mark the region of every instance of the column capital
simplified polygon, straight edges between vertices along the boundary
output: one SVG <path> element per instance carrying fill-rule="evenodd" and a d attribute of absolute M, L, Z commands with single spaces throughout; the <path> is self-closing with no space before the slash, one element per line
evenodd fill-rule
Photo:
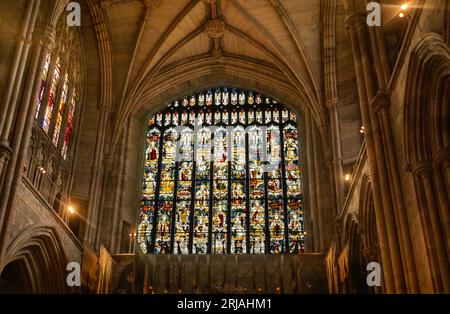
<path fill-rule="evenodd" d="M 373 246 L 363 249 L 363 253 L 366 258 L 371 262 L 373 261 L 380 262 L 378 261 L 379 255 L 379 246 L 377 245 L 375 246 Z"/>
<path fill-rule="evenodd" d="M 3 142 L 1 143 L 0 144 L 0 162 L 1 164 L 5 164 L 9 161 L 11 157 L 13 152 L 11 148 L 8 144 L 7 142 Z"/>
<path fill-rule="evenodd" d="M 338 103 L 339 103 L 339 99 L 337 98 L 331 98 L 326 101 L 326 105 L 329 110 L 331 110 L 336 107 L 337 107 Z"/>
<path fill-rule="evenodd" d="M 385 109 L 389 108 L 390 100 L 390 98 L 388 92 L 384 91 L 379 91 L 376 96 L 372 99 L 371 105 L 374 109 L 376 113 L 380 113 L 381 112 Z"/>
<path fill-rule="evenodd" d="M 433 161 L 439 164 L 443 164 L 445 165 L 450 164 L 450 147 L 449 147 L 439 150 L 433 154 Z"/>
<path fill-rule="evenodd" d="M 37 42 L 43 47 L 49 50 L 49 52 L 50 52 L 55 49 L 56 45 L 56 30 L 53 26 L 49 25 L 38 25 L 36 28 L 35 34 Z"/>
<path fill-rule="evenodd" d="M 433 169 L 431 160 L 424 160 L 422 161 L 417 161 L 413 164 L 412 169 L 413 173 L 418 176 L 422 178 L 424 178 L 432 175 Z"/>
<path fill-rule="evenodd" d="M 366 27 L 366 14 L 357 12 L 351 12 L 349 11 L 345 20 L 345 27 L 348 34 L 349 34 L 353 31 L 357 30 L 361 30 L 364 27 Z"/>

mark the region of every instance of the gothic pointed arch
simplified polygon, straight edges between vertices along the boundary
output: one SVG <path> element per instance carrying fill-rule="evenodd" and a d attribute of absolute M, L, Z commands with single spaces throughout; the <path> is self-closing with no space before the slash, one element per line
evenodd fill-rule
<path fill-rule="evenodd" d="M 407 85 L 405 93 L 404 116 L 404 152 L 408 168 L 412 173 L 427 250 L 432 282 L 435 290 L 440 291 L 450 292 L 450 272 L 448 268 L 450 247 L 450 180 L 450 128 L 449 119 L 450 53 L 448 45 L 440 35 L 435 33 L 428 33 L 421 38 L 412 52 L 408 70 Z"/>
<path fill-rule="evenodd" d="M 65 277 L 65 269 L 67 264 L 67 260 L 58 231 L 50 227 L 30 227 L 24 230 L 11 241 L 6 250 L 5 256 L 2 260 L 0 267 L 0 275 L 5 281 L 27 280 L 27 284 L 15 283 L 9 283 L 15 288 L 24 293 L 61 293 L 67 291 L 67 287 Z"/>

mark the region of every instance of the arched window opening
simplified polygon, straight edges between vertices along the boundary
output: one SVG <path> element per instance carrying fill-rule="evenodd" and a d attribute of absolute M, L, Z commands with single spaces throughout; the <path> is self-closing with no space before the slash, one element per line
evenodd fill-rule
<path fill-rule="evenodd" d="M 81 65 L 80 62 L 80 44 L 77 31 L 70 29 L 64 22 L 66 18 L 62 18 L 57 30 L 55 49 L 47 55 L 41 74 L 41 83 L 39 88 L 35 118 L 37 124 L 51 140 L 54 146 L 58 151 L 63 159 L 67 158 L 73 126 L 73 120 L 76 106 L 79 101 L 78 93 L 80 82 Z"/>
<path fill-rule="evenodd" d="M 300 163 L 299 137 L 296 115 L 274 100 L 255 92 L 224 88 L 207 90 L 171 103 L 166 109 L 154 115 L 148 121 L 139 223 L 137 240 L 143 253 L 168 254 L 264 254 L 295 253 L 304 251 L 304 233 L 302 191 L 302 167 Z"/>
<path fill-rule="evenodd" d="M 56 29 L 55 36 L 55 47 L 45 56 L 40 75 L 40 82 L 37 93 L 36 109 L 31 141 L 33 145 L 28 151 L 27 162 L 28 166 L 27 175 L 34 187 L 47 202 L 50 208 L 56 204 L 53 208 L 56 212 L 63 216 L 68 206 L 68 185 L 72 163 L 72 143 L 75 122 L 80 106 L 83 72 L 82 66 L 81 39 L 78 29 L 68 27 L 66 23 L 66 15 L 63 14 Z"/>

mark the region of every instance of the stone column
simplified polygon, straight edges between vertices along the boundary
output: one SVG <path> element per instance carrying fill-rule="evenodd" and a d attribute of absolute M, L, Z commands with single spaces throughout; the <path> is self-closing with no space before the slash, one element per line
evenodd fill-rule
<path fill-rule="evenodd" d="M 9 72 L 9 79 L 4 92 L 4 97 L 2 100 L 0 114 L 0 178 L 4 179 L 5 174 L 4 172 L 7 165 L 12 156 L 13 152 L 10 146 L 10 135 L 11 127 L 18 104 L 18 95 L 22 88 L 23 78 L 26 62 L 31 44 L 31 37 L 34 29 L 40 2 L 39 0 L 29 0 L 27 3 L 21 28 L 18 36 L 16 49 Z M 0 211 L 0 222 L 2 213 Z"/>
<path fill-rule="evenodd" d="M 330 99 L 327 104 L 329 111 L 331 126 L 331 138 L 333 154 L 333 159 L 334 181 L 336 202 L 338 211 L 343 206 L 344 194 L 344 189 L 342 161 L 342 154 L 340 136 L 340 125 L 338 111 L 338 99 Z"/>
<path fill-rule="evenodd" d="M 34 32 L 34 25 L 28 36 L 30 41 L 35 40 L 33 44 L 31 58 L 28 62 L 22 61 L 28 65 L 27 75 L 24 79 L 24 86 L 20 104 L 18 108 L 15 122 L 13 136 L 10 141 L 12 150 L 12 157 L 6 171 L 2 187 L 0 201 L 0 221 L 1 225 L 0 242 L 0 256 L 6 249 L 4 241 L 10 218 L 16 194 L 17 187 L 23 175 L 23 167 L 26 157 L 35 115 L 37 94 L 46 55 L 54 46 L 54 27 L 47 25 Z M 39 1 L 37 1 L 37 7 L 35 8 L 35 14 L 39 13 Z"/>
<path fill-rule="evenodd" d="M 308 190 L 308 197 L 307 199 L 308 211 L 310 218 L 312 221 L 312 226 L 313 230 L 306 230 L 313 242 L 312 248 L 313 252 L 320 252 L 320 243 L 318 235 L 319 225 L 318 227 L 317 209 L 318 211 L 317 203 L 316 182 L 316 178 L 314 164 L 314 152 L 312 136 L 312 130 L 311 126 L 312 120 L 310 111 L 307 109 L 305 109 L 305 124 L 306 128 L 305 132 L 306 140 L 306 160 L 307 172 L 308 184 L 307 182 Z"/>
<path fill-rule="evenodd" d="M 441 225 L 443 229 L 444 234 L 444 238 L 446 241 L 446 246 L 447 254 L 450 255 L 450 191 L 450 148 L 446 148 L 434 153 L 433 158 L 433 169 L 434 177 L 436 182 L 435 186 L 438 197 L 441 221 Z"/>
<path fill-rule="evenodd" d="M 445 243 L 445 235 L 442 228 L 437 197 L 438 193 L 435 190 L 436 182 L 434 182 L 432 164 L 429 159 L 428 161 L 418 162 L 414 167 L 414 173 L 416 185 L 416 190 L 419 201 L 420 215 L 427 245 L 433 286 L 436 292 L 441 292 L 448 293 L 450 290 L 450 272 L 447 247 Z"/>
<path fill-rule="evenodd" d="M 100 194 L 103 172 L 103 156 L 106 134 L 106 130 L 108 122 L 109 112 L 109 108 L 101 107 L 100 110 L 100 117 L 97 131 L 96 142 L 94 150 L 94 161 L 91 170 L 91 180 L 89 184 L 89 198 L 87 210 L 87 223 L 85 231 L 84 239 L 92 244 L 95 238 L 95 232 L 97 220 L 94 220 L 95 212 L 98 211 L 99 198 Z"/>
<path fill-rule="evenodd" d="M 408 219 L 403 195 L 403 191 L 395 149 L 394 137 L 391 126 L 391 122 L 389 110 L 389 106 L 390 102 L 387 94 L 383 92 L 379 92 L 372 102 L 372 106 L 376 113 L 380 126 L 380 137 L 382 141 L 385 153 L 384 155 L 387 160 L 385 162 L 391 186 L 392 202 L 395 209 L 395 215 L 398 232 L 398 236 L 400 240 L 400 247 L 402 254 L 402 261 L 405 271 L 407 287 L 413 293 L 418 292 L 417 274 L 416 274 L 413 251 Z"/>
<path fill-rule="evenodd" d="M 360 43 L 355 24 L 364 22 L 364 16 L 351 14 L 347 17 L 346 24 L 346 28 L 351 42 L 354 58 L 355 70 L 357 78 L 357 84 L 363 123 L 365 127 L 365 138 L 367 154 L 371 174 L 374 199 L 374 204 L 376 215 L 378 232 L 380 239 L 380 247 L 383 270 L 385 274 L 385 284 L 387 293 L 395 293 L 393 273 L 393 265 L 391 259 L 392 251 L 396 249 L 391 248 L 388 233 L 386 220 L 387 218 L 383 204 L 382 193 L 379 178 L 377 159 L 375 155 L 375 150 L 374 133 L 371 126 L 372 122 L 369 110 L 365 79 L 367 74 L 364 71 L 364 62 L 362 58 L 363 51 L 360 50 Z"/>

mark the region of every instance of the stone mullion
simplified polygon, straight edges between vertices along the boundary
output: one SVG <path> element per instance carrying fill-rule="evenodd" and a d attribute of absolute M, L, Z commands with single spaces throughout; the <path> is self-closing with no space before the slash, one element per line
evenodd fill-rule
<path fill-rule="evenodd" d="M 283 129 L 287 124 L 283 123 L 278 124 L 279 136 L 279 140 L 281 160 L 281 165 L 277 165 L 277 167 L 281 167 L 281 177 L 278 179 L 282 182 L 283 198 L 283 209 L 284 219 L 283 219 L 285 226 L 285 237 L 286 249 L 284 253 L 290 253 L 289 240 L 288 205 L 287 188 L 286 184 L 287 184 L 286 176 L 285 161 L 284 137 Z M 279 112 L 279 121 L 282 121 L 281 110 Z M 298 238 L 297 240 L 297 247 L 298 245 Z"/>
<path fill-rule="evenodd" d="M 191 255 L 193 252 L 194 223 L 195 203 L 195 198 L 196 176 L 196 172 L 197 164 L 196 166 L 197 152 L 198 147 L 197 142 L 197 122 L 194 122 L 193 134 L 192 143 L 193 147 L 192 152 L 191 185 L 191 199 L 189 219 L 189 230 L 188 247 L 188 251 Z M 188 111 L 188 118 L 190 114 Z"/>
<path fill-rule="evenodd" d="M 177 204 L 178 202 L 177 197 L 178 183 L 180 156 L 179 152 L 180 146 L 179 148 L 180 142 L 181 133 L 180 131 L 177 135 L 176 154 L 175 164 L 174 185 L 173 200 L 171 217 L 170 242 L 170 248 L 171 254 L 172 254 L 176 253 L 175 246 L 175 240 L 174 242 L 176 230 L 175 229 L 176 218 Z M 177 125 L 180 125 L 179 121 L 177 121 Z M 172 118 L 174 113 L 175 112 L 172 112 Z"/>
<path fill-rule="evenodd" d="M 266 233 L 266 254 L 271 254 L 270 247 L 270 241 L 272 232 L 270 229 L 269 200 L 268 184 L 267 161 L 267 126 L 264 122 L 264 124 L 259 127 L 261 127 L 262 139 L 261 156 L 264 172 L 264 176 L 265 212 L 265 219 L 267 232 Z M 265 111 L 262 111 L 264 121 L 265 122 Z"/>
<path fill-rule="evenodd" d="M 231 188 L 232 180 L 231 162 L 228 162 L 227 175 L 227 229 L 227 245 L 226 252 L 231 255 L 231 212 L 232 192 Z M 231 120 L 231 114 L 232 110 L 231 109 L 227 111 L 228 118 L 227 121 L 230 122 Z M 228 142 L 228 147 L 232 148 L 231 147 L 231 135 L 232 137 L 231 133 L 227 140 Z M 229 123 L 227 123 L 228 127 Z"/>
<path fill-rule="evenodd" d="M 351 44 L 354 57 L 355 70 L 357 77 L 357 84 L 362 117 L 365 128 L 365 139 L 368 159 L 373 180 L 373 185 L 374 203 L 376 210 L 376 214 L 377 226 L 380 243 L 380 247 L 381 257 L 383 264 L 386 292 L 391 293 L 395 292 L 391 257 L 391 253 L 385 220 L 385 216 L 381 194 L 381 190 L 380 183 L 377 179 L 378 167 L 374 153 L 375 146 L 371 124 L 370 114 L 368 108 L 368 103 L 365 92 L 364 81 L 364 75 L 362 69 L 361 54 L 355 27 L 350 18 L 347 18 L 346 25 Z"/>
<path fill-rule="evenodd" d="M 163 154 L 164 138 L 166 129 L 165 124 L 165 116 L 164 114 L 161 123 L 161 127 L 159 128 L 160 134 L 160 140 L 158 150 L 158 164 L 156 178 L 155 188 L 156 194 L 155 192 L 154 214 L 152 224 L 153 224 L 152 235 L 151 239 L 152 239 L 150 251 L 152 253 L 154 253 L 155 246 L 157 234 L 158 221 L 159 203 L 159 199 L 161 184 L 161 174 L 162 168 Z"/>
<path fill-rule="evenodd" d="M 250 254 L 254 253 L 254 247 L 255 243 L 254 240 L 251 246 L 251 238 L 250 213 L 251 209 L 250 190 L 250 171 L 249 148 L 249 138 L 247 130 L 249 126 L 248 119 L 248 110 L 245 110 L 246 122 L 246 128 L 244 128 L 245 142 L 245 157 L 246 161 L 245 162 L 246 176 L 245 180 L 246 184 L 246 214 L 247 212 L 246 219 L 246 243 L 247 253 Z M 253 252 L 250 250 L 253 249 Z"/>
<path fill-rule="evenodd" d="M 208 202 L 209 206 L 208 225 L 208 237 L 207 254 L 211 254 L 212 250 L 212 231 L 213 225 L 212 227 L 213 222 L 214 192 L 214 165 L 215 159 L 214 161 L 215 147 L 215 135 L 213 131 L 211 133 L 210 162 L 209 160 L 210 167 L 209 190 L 209 198 Z M 205 116 L 207 113 L 205 111 Z"/>

